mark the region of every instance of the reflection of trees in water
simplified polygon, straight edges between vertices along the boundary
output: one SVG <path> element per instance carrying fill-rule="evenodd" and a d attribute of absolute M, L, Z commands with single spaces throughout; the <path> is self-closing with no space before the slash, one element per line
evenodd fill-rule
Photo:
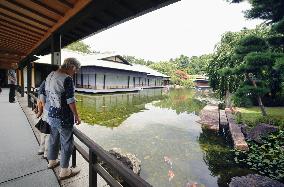
<path fill-rule="evenodd" d="M 193 113 L 198 113 L 205 105 L 201 102 L 195 99 L 194 98 L 195 92 L 194 90 L 184 89 L 171 89 L 169 93 L 167 98 L 164 99 L 159 102 L 154 104 L 155 106 L 163 108 L 168 108 L 176 111 L 177 114 L 184 113 L 182 112 Z"/>
<path fill-rule="evenodd" d="M 161 100 L 163 97 L 161 89 L 156 89 L 152 90 L 144 90 L 138 93 L 115 94 L 111 95 L 92 96 L 90 95 L 80 95 L 82 94 L 76 96 L 79 101 L 78 105 L 78 109 L 80 113 L 82 120 L 87 123 L 91 124 L 95 124 L 110 127 L 117 127 L 133 113 L 137 113 L 145 109 L 145 104 L 149 103 L 156 100 Z"/>
<path fill-rule="evenodd" d="M 251 173 L 251 171 L 247 169 L 242 167 L 241 165 L 237 165 L 234 160 L 234 153 L 231 148 L 227 145 L 223 137 L 219 136 L 218 135 L 217 133 L 207 129 L 202 129 L 202 131 L 199 137 L 199 142 L 200 146 L 203 151 L 203 158 L 205 162 L 208 166 L 208 168 L 213 176 L 217 176 L 218 177 L 218 181 L 217 181 L 219 186 L 228 186 L 229 183 L 232 177 L 245 175 L 249 173 Z"/>

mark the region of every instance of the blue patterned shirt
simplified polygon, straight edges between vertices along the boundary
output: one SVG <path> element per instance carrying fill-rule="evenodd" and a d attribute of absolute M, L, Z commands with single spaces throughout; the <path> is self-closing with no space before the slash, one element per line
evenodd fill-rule
<path fill-rule="evenodd" d="M 46 103 L 49 103 L 48 110 L 48 124 L 54 127 L 59 126 L 66 127 L 73 127 L 74 123 L 74 117 L 73 113 L 68 105 L 75 102 L 74 92 L 74 87 L 72 78 L 69 75 L 61 73 L 57 71 L 54 71 L 50 73 L 46 79 L 45 85 Z"/>

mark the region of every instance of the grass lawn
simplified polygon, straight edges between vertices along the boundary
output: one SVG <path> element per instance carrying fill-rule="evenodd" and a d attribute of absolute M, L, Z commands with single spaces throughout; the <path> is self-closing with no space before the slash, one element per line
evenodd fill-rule
<path fill-rule="evenodd" d="M 257 118 L 262 116 L 261 112 L 259 107 L 252 107 L 248 108 L 237 108 L 238 111 L 242 113 L 243 118 L 248 120 Z M 267 112 L 269 116 L 271 116 L 275 117 L 279 119 L 283 119 L 284 121 L 284 107 L 265 107 Z"/>
<path fill-rule="evenodd" d="M 241 114 L 241 122 L 247 123 L 249 122 L 253 123 L 255 122 L 262 117 L 262 115 L 259 107 L 251 107 L 249 108 L 237 108 L 237 112 L 238 110 Z M 266 107 L 266 110 L 268 114 L 269 118 L 271 118 L 282 121 L 284 122 L 284 107 Z"/>

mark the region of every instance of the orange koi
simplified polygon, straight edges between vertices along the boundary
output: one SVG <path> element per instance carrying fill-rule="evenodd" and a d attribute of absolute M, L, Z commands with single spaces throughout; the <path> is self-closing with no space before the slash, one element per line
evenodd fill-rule
<path fill-rule="evenodd" d="M 171 181 L 175 175 L 173 171 L 174 170 L 169 170 L 168 173 L 169 181 Z"/>

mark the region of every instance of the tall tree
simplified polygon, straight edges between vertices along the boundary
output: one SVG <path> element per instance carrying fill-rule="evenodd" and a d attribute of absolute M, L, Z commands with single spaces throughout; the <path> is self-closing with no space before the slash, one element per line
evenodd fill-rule
<path fill-rule="evenodd" d="M 269 73 L 267 69 L 272 66 L 271 59 L 268 55 L 260 52 L 264 52 L 268 50 L 268 46 L 264 39 L 251 35 L 241 39 L 235 51 L 236 53 L 235 58 L 244 63 L 236 67 L 234 73 L 240 74 L 244 74 L 247 81 L 242 82 L 240 86 L 237 91 L 240 92 L 240 90 L 246 94 L 254 94 L 256 97 L 263 116 L 268 115 L 264 107 L 261 97 L 265 95 L 268 91 L 267 86 L 263 83 L 265 75 Z"/>
<path fill-rule="evenodd" d="M 235 58 L 236 49 L 238 45 L 240 40 L 246 36 L 253 35 L 265 38 L 269 35 L 269 27 L 262 25 L 250 30 L 244 29 L 239 32 L 227 32 L 223 34 L 220 42 L 215 46 L 215 50 L 208 65 L 207 69 L 207 73 L 209 77 L 211 87 L 217 92 L 220 98 L 224 98 L 227 94 L 227 96 L 236 91 L 242 80 L 244 80 L 244 75 L 238 75 L 238 76 L 231 74 L 226 71 L 225 72 L 226 68 L 233 68 L 237 67 L 241 63 L 239 59 Z"/>

